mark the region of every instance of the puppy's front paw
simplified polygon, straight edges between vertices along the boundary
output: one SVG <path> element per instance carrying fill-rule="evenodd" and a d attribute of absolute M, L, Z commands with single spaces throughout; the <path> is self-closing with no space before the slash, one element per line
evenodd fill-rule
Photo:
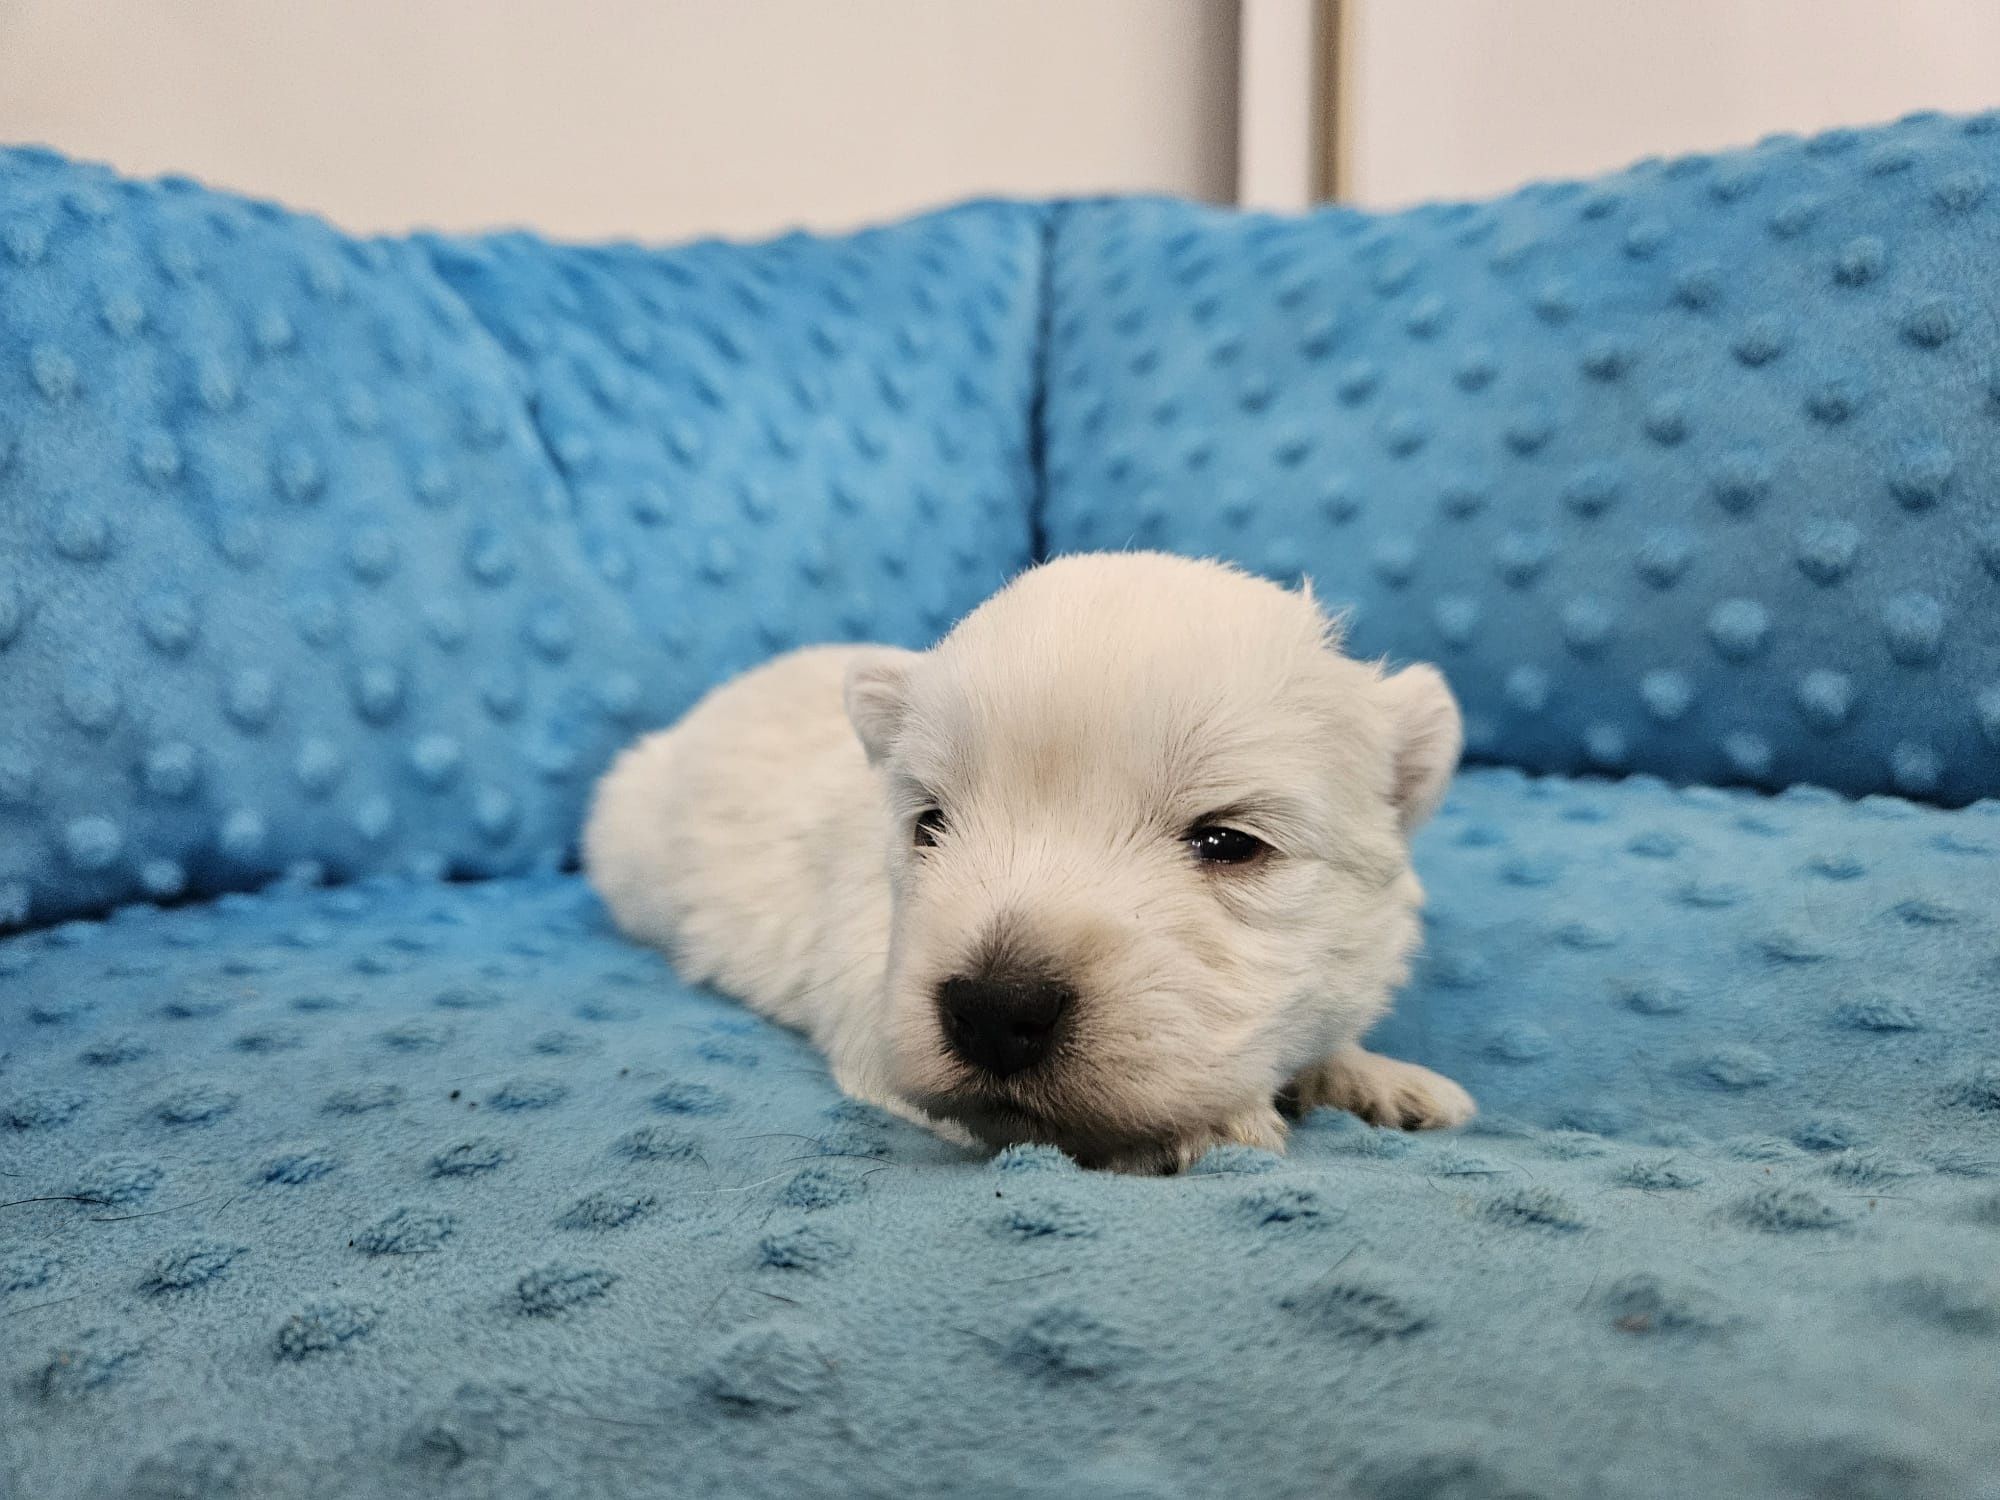
<path fill-rule="evenodd" d="M 1301 1113 L 1321 1104 L 1347 1110 L 1374 1125 L 1407 1129 L 1451 1128 L 1467 1123 L 1477 1111 L 1474 1101 L 1460 1085 L 1425 1067 L 1373 1054 L 1357 1046 L 1345 1048 L 1299 1073 L 1288 1091 Z"/>

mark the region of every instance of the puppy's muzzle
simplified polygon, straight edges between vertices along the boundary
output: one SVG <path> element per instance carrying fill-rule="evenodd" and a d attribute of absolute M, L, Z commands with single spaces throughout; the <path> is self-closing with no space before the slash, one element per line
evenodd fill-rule
<path fill-rule="evenodd" d="M 937 1006 L 945 1045 L 959 1061 L 993 1078 L 1004 1079 L 1036 1067 L 1052 1052 L 1076 997 L 1072 987 L 1042 969 L 998 968 L 946 978 L 937 989 Z"/>

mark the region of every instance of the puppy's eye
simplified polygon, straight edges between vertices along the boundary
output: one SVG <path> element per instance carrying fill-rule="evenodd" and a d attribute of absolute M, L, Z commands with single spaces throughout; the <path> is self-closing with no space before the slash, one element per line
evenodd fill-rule
<path fill-rule="evenodd" d="M 933 807 L 924 810 L 916 820 L 913 832 L 913 845 L 918 848 L 929 848 L 935 845 L 945 826 L 944 812 L 939 808 Z"/>
<path fill-rule="evenodd" d="M 1270 846 L 1262 840 L 1241 830 L 1219 825 L 1200 825 L 1189 831 L 1186 837 L 1189 848 L 1197 860 L 1205 864 L 1224 865 L 1244 865 L 1257 860 L 1270 852 Z"/>

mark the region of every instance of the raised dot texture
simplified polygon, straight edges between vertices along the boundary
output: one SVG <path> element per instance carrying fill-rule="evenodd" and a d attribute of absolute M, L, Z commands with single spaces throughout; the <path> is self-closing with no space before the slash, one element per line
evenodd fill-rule
<path fill-rule="evenodd" d="M 54 1350 L 28 1377 L 33 1390 L 43 1401 L 53 1403 L 77 1402 L 112 1388 L 135 1376 L 146 1351 L 137 1336 L 123 1329 L 94 1327 Z"/>
<path fill-rule="evenodd" d="M 68 1191 L 87 1204 L 118 1208 L 129 1207 L 145 1200 L 164 1178 L 164 1169 L 156 1162 L 130 1154 L 115 1154 L 96 1159 L 85 1166 L 67 1187 Z"/>
<path fill-rule="evenodd" d="M 488 1096 L 488 1102 L 493 1108 L 506 1112 L 537 1111 L 554 1107 L 567 1097 L 569 1087 L 557 1080 L 545 1078 L 519 1078 L 503 1083 Z"/>
<path fill-rule="evenodd" d="M 1842 286 L 1858 287 L 1876 279 L 1882 273 L 1888 253 L 1882 239 L 1872 235 L 1862 235 L 1849 241 L 1841 247 L 1833 263 L 1833 279 Z"/>
<path fill-rule="evenodd" d="M 169 1252 L 157 1259 L 140 1284 L 141 1291 L 154 1296 L 169 1296 L 202 1288 L 227 1276 L 230 1267 L 241 1252 L 239 1247 L 216 1244 L 199 1244 Z"/>
<path fill-rule="evenodd" d="M 1909 593 L 1893 596 L 1883 605 L 1882 624 L 1890 655 L 1903 666 L 1927 666 L 1937 659 L 1945 635 L 1945 618 L 1943 608 L 1935 598 L 1924 594 Z"/>
<path fill-rule="evenodd" d="M 697 1384 L 709 1398 L 729 1410 L 748 1416 L 780 1415 L 795 1412 L 826 1397 L 835 1373 L 827 1368 L 828 1357 L 803 1331 L 783 1326 L 755 1325 L 728 1336 L 712 1353 L 697 1376 Z"/>
<path fill-rule="evenodd" d="M 79 871 L 94 873 L 109 869 L 117 859 L 122 849 L 123 837 L 117 825 L 105 817 L 84 817 L 72 821 L 64 830 L 64 846 L 70 864 Z"/>
<path fill-rule="evenodd" d="M 1939 503 L 1950 489 L 1958 464 L 1952 452 L 1941 443 L 1920 443 L 1908 446 L 1895 458 L 1888 472 L 1888 488 L 1896 500 L 1907 510 L 1926 510 Z"/>
<path fill-rule="evenodd" d="M 353 1247 L 371 1257 L 427 1254 L 439 1251 L 456 1231 L 456 1219 L 448 1213 L 421 1211 L 404 1207 L 353 1236 Z"/>
<path fill-rule="evenodd" d="M 1692 558 L 1693 544 L 1685 533 L 1675 528 L 1656 528 L 1642 538 L 1636 562 L 1637 571 L 1643 579 L 1657 589 L 1672 588 L 1685 573 Z"/>
<path fill-rule="evenodd" d="M 1240 1210 L 1246 1221 L 1255 1226 L 1268 1229 L 1314 1229 L 1328 1223 L 1338 1214 L 1311 1189 L 1295 1187 L 1280 1187 L 1253 1191 L 1240 1200 Z"/>
<path fill-rule="evenodd" d="M 429 1162 L 429 1172 L 433 1177 L 449 1178 L 477 1177 L 496 1170 L 512 1159 L 512 1151 L 503 1142 L 483 1137 L 463 1141 L 436 1153 Z"/>
<path fill-rule="evenodd" d="M 183 1127 L 211 1125 L 233 1112 L 241 1097 L 235 1092 L 214 1084 L 194 1083 L 177 1088 L 160 1099 L 154 1107 L 154 1115 L 166 1125 Z"/>
<path fill-rule="evenodd" d="M 1836 376 L 1810 385 L 1803 400 L 1804 411 L 1814 420 L 1829 427 L 1837 427 L 1856 415 L 1866 404 L 1866 392 L 1859 382 L 1850 378 Z"/>
<path fill-rule="evenodd" d="M 1815 728 L 1824 731 L 1832 731 L 1846 724 L 1852 711 L 1856 695 L 1855 685 L 1846 674 L 1826 669 L 1815 669 L 1800 679 L 1795 695 L 1800 714 Z"/>
<path fill-rule="evenodd" d="M 1724 455 L 1712 481 L 1712 490 L 1718 503 L 1728 512 L 1740 515 L 1750 510 L 1764 500 L 1770 492 L 1774 479 L 1770 463 L 1760 450 L 1746 448 Z"/>
<path fill-rule="evenodd" d="M 1727 659 L 1741 661 L 1751 658 L 1762 649 L 1770 630 L 1769 612 L 1754 600 L 1735 599 L 1718 604 L 1709 614 L 1707 624 L 1708 635 L 1717 652 Z"/>
<path fill-rule="evenodd" d="M 340 1159 L 329 1150 L 321 1147 L 301 1147 L 281 1152 L 269 1158 L 257 1169 L 255 1180 L 265 1183 L 294 1187 L 317 1181 L 339 1169 Z"/>
<path fill-rule="evenodd" d="M 853 1246 L 847 1239 L 807 1224 L 782 1232 L 766 1235 L 759 1243 L 759 1258 L 763 1267 L 783 1271 L 813 1273 L 834 1269 L 853 1255 Z"/>
<path fill-rule="evenodd" d="M 515 1283 L 513 1295 L 517 1310 L 528 1317 L 551 1318 L 566 1315 L 606 1296 L 618 1278 L 615 1274 L 600 1268 L 558 1262 L 527 1272 Z"/>
<path fill-rule="evenodd" d="M 1848 1225 L 1850 1216 L 1831 1202 L 1806 1190 L 1773 1186 L 1760 1189 L 1737 1201 L 1733 1207 L 1734 1218 L 1747 1227 L 1772 1233 L 1823 1232 L 1843 1229 Z"/>
<path fill-rule="evenodd" d="M 1302 1292 L 1282 1296 L 1278 1304 L 1318 1333 L 1368 1346 L 1412 1338 L 1426 1331 L 1432 1320 L 1395 1294 L 1350 1280 L 1315 1283 Z"/>
<path fill-rule="evenodd" d="M 22 1131 L 55 1129 L 67 1124 L 86 1107 L 87 1099 L 82 1093 L 65 1089 L 46 1089 L 20 1094 L 0 1105 L 0 1116 L 13 1129 Z"/>
<path fill-rule="evenodd" d="M 1058 1303 L 1043 1307 L 1020 1326 L 1005 1346 L 1007 1359 L 1022 1373 L 1045 1380 L 1060 1382 L 1076 1379 L 1097 1379 L 1114 1374 L 1131 1362 L 1136 1352 L 1118 1331 L 1074 1304 Z"/>
<path fill-rule="evenodd" d="M 1669 1280 L 1647 1273 L 1634 1273 L 1611 1284 L 1603 1294 L 1603 1308 L 1614 1329 L 1629 1335 L 1656 1335 L 1709 1338 L 1728 1331 L 1741 1320 L 1717 1296 L 1703 1288 Z"/>
<path fill-rule="evenodd" d="M 1500 1193 L 1484 1203 L 1484 1213 L 1489 1220 L 1503 1226 L 1561 1234 L 1575 1233 L 1586 1227 L 1577 1210 L 1564 1198 L 1547 1188 L 1524 1188 Z"/>
<path fill-rule="evenodd" d="M 1655 720 L 1667 723 L 1676 722 L 1686 714 L 1695 697 L 1693 681 L 1684 673 L 1674 670 L 1657 670 L 1647 673 L 1640 681 L 1640 692 L 1648 711 Z"/>
<path fill-rule="evenodd" d="M 559 1227 L 566 1229 L 592 1231 L 622 1228 L 654 1212 L 658 1206 L 658 1199 L 651 1194 L 611 1190 L 601 1190 L 580 1198 L 566 1209 L 556 1221 Z"/>
<path fill-rule="evenodd" d="M 1959 332 L 1960 320 L 1956 309 L 1949 300 L 1934 298 L 1915 303 L 1903 315 L 1901 326 L 1904 337 L 1912 344 L 1924 349 L 1936 349 L 1951 341 Z"/>
<path fill-rule="evenodd" d="M 1587 656 L 1599 651 L 1610 637 L 1615 627 L 1616 619 L 1613 609 L 1605 600 L 1594 596 L 1583 596 L 1564 604 L 1562 611 L 1562 629 L 1564 640 L 1573 653 Z"/>
<path fill-rule="evenodd" d="M 278 1328 L 273 1342 L 275 1355 L 282 1360 L 300 1362 L 332 1355 L 368 1336 L 380 1318 L 380 1309 L 353 1301 L 333 1300 L 313 1303 L 288 1317 Z"/>
<path fill-rule="evenodd" d="M 324 1113 L 339 1116 L 361 1116 L 395 1108 L 404 1099 L 404 1090 L 400 1084 L 387 1081 L 376 1081 L 336 1089 L 325 1097 L 321 1107 Z"/>
<path fill-rule="evenodd" d="M 1842 580 L 1850 570 L 1861 545 L 1861 536 L 1857 528 L 1849 522 L 1828 518 L 1814 518 L 1806 521 L 1799 533 L 1797 555 L 1799 568 L 1811 580 L 1823 586 L 1829 586 Z"/>

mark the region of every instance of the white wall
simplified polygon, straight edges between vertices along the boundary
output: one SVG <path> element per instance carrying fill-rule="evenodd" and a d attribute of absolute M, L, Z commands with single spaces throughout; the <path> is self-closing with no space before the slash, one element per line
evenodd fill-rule
<path fill-rule="evenodd" d="M 140 174 L 176 171 L 318 211 L 355 230 L 470 229 L 523 222 L 565 237 L 677 238 L 705 232 L 760 233 L 797 223 L 836 228 L 974 194 L 1156 190 L 1227 201 L 1235 189 L 1236 0 L 0 0 L 0 142 L 39 141 Z"/>
<path fill-rule="evenodd" d="M 2000 106 L 2000 0 L 1347 0 L 1348 147 L 1344 196 L 1370 206 L 1489 195 L 1534 178 L 1588 175 L 1646 156 L 1745 144 L 1771 132 L 1886 120 L 1920 108 L 1968 111 Z"/>
<path fill-rule="evenodd" d="M 530 224 L 561 236 L 671 239 L 712 232 L 756 235 L 789 225 L 839 228 L 968 195 L 1150 190 L 1228 201 L 1238 189 L 1239 0 L 0 0 L 0 141 L 40 141 L 138 173 L 177 171 L 319 211 L 358 231 Z M 2000 107 L 2000 0 L 1343 0 L 1347 197 L 1372 206 L 1497 193 L 1534 177 L 1591 174 L 1644 155 L 1740 144 L 1767 133 L 1889 118 L 1912 109 Z M 1243 0 L 1242 183 L 1252 202 L 1297 207 L 1311 184 L 1311 0 Z"/>

